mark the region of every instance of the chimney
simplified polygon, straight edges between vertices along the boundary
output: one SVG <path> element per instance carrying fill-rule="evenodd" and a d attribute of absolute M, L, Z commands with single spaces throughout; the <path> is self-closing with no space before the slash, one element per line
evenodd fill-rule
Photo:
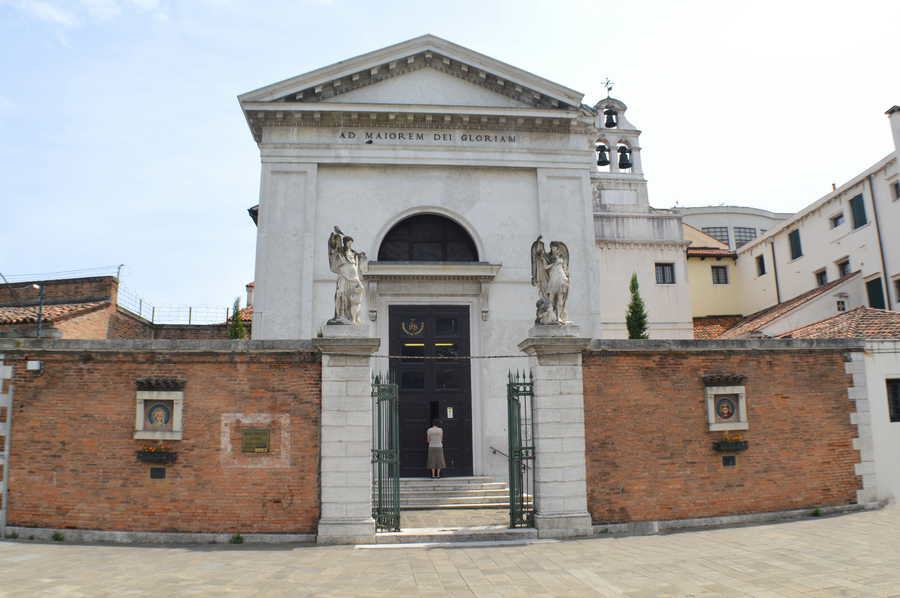
<path fill-rule="evenodd" d="M 246 285 L 246 303 L 247 307 L 253 307 L 253 295 L 255 286 L 254 282 L 251 282 Z"/>
<path fill-rule="evenodd" d="M 895 105 L 885 112 L 888 116 L 890 121 L 895 149 L 897 156 L 900 157 L 900 105 Z"/>

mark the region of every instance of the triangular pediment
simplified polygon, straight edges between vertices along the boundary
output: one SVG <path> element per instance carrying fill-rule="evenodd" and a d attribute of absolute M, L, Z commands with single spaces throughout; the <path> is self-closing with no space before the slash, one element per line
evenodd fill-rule
<path fill-rule="evenodd" d="M 275 102 L 289 104 L 326 102 L 333 103 L 446 105 L 559 109 L 580 108 L 583 94 L 553 82 L 432 35 L 426 35 L 337 63 L 239 96 L 242 105 Z"/>
<path fill-rule="evenodd" d="M 433 68 L 420 68 L 397 76 L 351 90 L 345 93 L 333 96 L 330 101 L 351 104 L 365 103 L 370 104 L 401 104 L 463 106 L 511 107 L 524 108 L 533 107 L 530 103 L 500 93 Z"/>

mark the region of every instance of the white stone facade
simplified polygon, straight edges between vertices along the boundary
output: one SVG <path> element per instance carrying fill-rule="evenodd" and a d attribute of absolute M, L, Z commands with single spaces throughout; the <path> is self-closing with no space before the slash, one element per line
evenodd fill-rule
<path fill-rule="evenodd" d="M 471 355 L 513 355 L 534 321 L 536 292 L 531 285 L 529 246 L 538 235 L 569 245 L 572 289 L 568 301 L 569 317 L 593 338 L 624 338 L 629 278 L 636 271 L 649 315 L 651 338 L 691 338 L 691 311 L 680 220 L 675 213 L 650 209 L 640 160 L 639 131 L 625 118 L 626 105 L 609 98 L 592 107 L 582 104 L 583 94 L 433 36 L 422 36 L 239 96 L 240 102 L 259 146 L 262 164 L 254 300 L 253 339 L 314 339 L 333 312 L 334 276 L 329 269 L 326 240 L 337 224 L 371 260 L 364 313 L 369 335 L 387 344 L 389 305 L 428 304 L 470 306 Z M 376 259 L 384 236 L 398 221 L 415 214 L 437 214 L 455 221 L 469 233 L 478 251 L 478 264 L 380 262 Z M 507 370 L 527 365 L 522 359 L 472 361 L 473 444 L 475 473 L 506 477 L 506 460 L 488 449 L 505 447 L 505 382 Z M 620 169 L 617 154 L 609 168 L 597 168 L 596 143 L 627 148 L 632 166 Z M 675 284 L 657 285 L 653 269 L 656 261 L 674 264 Z M 603 110 L 617 110 L 617 126 L 605 127 Z"/>

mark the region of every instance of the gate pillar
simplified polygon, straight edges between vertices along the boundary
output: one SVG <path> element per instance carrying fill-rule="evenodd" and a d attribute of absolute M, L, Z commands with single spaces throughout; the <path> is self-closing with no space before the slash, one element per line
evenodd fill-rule
<path fill-rule="evenodd" d="M 316 541 L 321 544 L 342 544 L 373 543 L 375 538 L 375 524 L 372 515 L 372 477 L 371 454 L 372 443 L 371 356 L 379 347 L 380 339 L 366 337 L 367 329 L 350 325 L 326 325 L 323 337 L 312 340 L 322 355 L 320 499 L 320 516 Z"/>
<path fill-rule="evenodd" d="M 536 514 L 534 523 L 540 538 L 584 536 L 591 535 L 592 526 L 587 504 L 586 464 L 582 364 L 582 351 L 589 346 L 590 339 L 580 337 L 578 326 L 534 326 L 529 332 L 529 337 L 518 345 L 528 355 L 534 383 L 533 426 L 535 454 L 534 493 Z"/>

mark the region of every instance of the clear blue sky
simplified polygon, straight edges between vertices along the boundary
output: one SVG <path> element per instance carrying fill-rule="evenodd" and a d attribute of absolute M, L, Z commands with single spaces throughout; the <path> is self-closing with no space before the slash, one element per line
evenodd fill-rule
<path fill-rule="evenodd" d="M 429 32 L 584 92 L 590 104 L 601 97 L 601 81 L 608 76 L 616 82 L 614 93 L 629 105 L 629 119 L 643 130 L 642 147 L 652 206 L 731 204 L 791 211 L 808 204 L 894 149 L 884 111 L 900 101 L 900 2 L 678 2 L 664 1 L 474 2 L 147 0 L 0 0 L 0 273 L 39 273 L 124 263 L 123 284 L 157 304 L 228 305 L 253 275 L 255 230 L 245 210 L 258 201 L 259 156 L 235 95 L 327 64 Z"/>

